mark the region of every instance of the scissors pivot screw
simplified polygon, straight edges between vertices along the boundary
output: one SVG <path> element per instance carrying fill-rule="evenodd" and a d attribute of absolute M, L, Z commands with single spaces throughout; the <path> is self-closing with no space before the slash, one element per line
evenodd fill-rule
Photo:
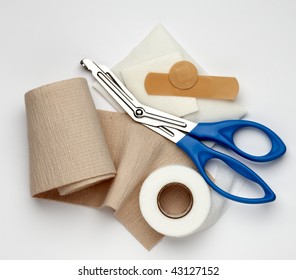
<path fill-rule="evenodd" d="M 143 116 L 145 111 L 143 108 L 139 108 L 135 110 L 135 116 L 139 118 Z"/>

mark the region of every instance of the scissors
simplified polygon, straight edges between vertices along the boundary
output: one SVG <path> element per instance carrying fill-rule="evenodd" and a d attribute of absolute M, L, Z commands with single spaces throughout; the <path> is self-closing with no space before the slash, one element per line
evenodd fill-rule
<path fill-rule="evenodd" d="M 285 145 L 279 137 L 271 130 L 265 126 L 255 122 L 244 120 L 231 120 L 209 123 L 195 123 L 169 114 L 141 104 L 121 82 L 110 69 L 102 65 L 97 65 L 92 61 L 88 59 L 84 59 L 79 63 L 87 70 L 91 71 L 93 76 L 127 113 L 134 121 L 138 122 L 175 143 L 180 148 L 191 158 L 201 175 L 210 187 L 218 193 L 226 198 L 240 203 L 257 204 L 270 202 L 275 200 L 276 196 L 269 186 L 252 170 L 244 164 L 228 155 L 215 150 L 207 146 L 199 141 L 208 140 L 214 141 L 230 149 L 239 155 L 249 160 L 257 162 L 266 162 L 271 161 L 280 157 L 285 153 L 286 149 Z M 235 171 L 247 179 L 259 185 L 264 190 L 264 196 L 257 198 L 248 198 L 234 195 L 227 192 L 216 185 L 207 174 L 205 167 L 209 160 L 216 159 L 222 161 Z M 241 129 L 248 127 L 255 128 L 265 133 L 270 140 L 271 144 L 271 149 L 267 154 L 258 156 L 247 153 L 237 147 L 234 142 L 234 134 Z"/>

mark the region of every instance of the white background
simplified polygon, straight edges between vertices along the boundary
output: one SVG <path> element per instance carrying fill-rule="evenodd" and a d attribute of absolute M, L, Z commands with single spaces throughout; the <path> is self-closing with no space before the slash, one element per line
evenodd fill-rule
<path fill-rule="evenodd" d="M 295 124 L 296 10 L 296 1 L 206 1 L 188 0 L 178 1 L 160 0 L 138 1 L 134 0 L 116 1 L 56 1 L 1 1 L 0 8 L 0 120 L 1 124 L 0 151 L 1 174 L 0 197 L 0 259 L 296 259 L 296 224 L 295 145 L 296 141 Z M 240 95 L 238 100 L 248 111 L 248 119 L 255 120 L 270 127 L 280 135 L 287 145 L 287 154 L 280 160 L 270 164 L 249 164 L 253 169 L 263 177 L 277 194 L 276 202 L 266 205 L 244 205 L 235 203 L 216 225 L 204 232 L 181 239 L 166 238 L 151 251 L 146 251 L 124 227 L 114 218 L 111 209 L 100 210 L 31 198 L 29 192 L 28 159 L 24 95 L 28 90 L 47 83 L 78 76 L 86 77 L 91 85 L 93 78 L 78 65 L 81 58 L 87 57 L 111 67 L 118 62 L 158 24 L 162 23 L 173 36 L 208 73 L 214 75 L 236 76 L 240 84 Z M 91 90 L 97 107 L 108 109 L 96 92 Z"/>

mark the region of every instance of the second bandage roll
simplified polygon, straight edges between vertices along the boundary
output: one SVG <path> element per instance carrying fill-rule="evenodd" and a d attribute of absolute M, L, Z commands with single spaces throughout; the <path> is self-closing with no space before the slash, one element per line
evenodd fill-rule
<path fill-rule="evenodd" d="M 143 216 L 150 226 L 159 232 L 165 235 L 177 237 L 181 237 L 189 235 L 196 231 L 203 223 L 207 217 L 210 209 L 211 203 L 210 190 L 206 183 L 199 173 L 188 167 L 177 165 L 172 165 L 160 168 L 151 173 L 146 179 L 142 185 L 139 198 L 140 208 Z"/>

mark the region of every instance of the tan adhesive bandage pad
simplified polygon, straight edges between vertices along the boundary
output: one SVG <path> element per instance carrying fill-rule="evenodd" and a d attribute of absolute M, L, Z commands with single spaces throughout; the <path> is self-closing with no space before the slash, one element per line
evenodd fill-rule
<path fill-rule="evenodd" d="M 32 196 L 54 188 L 62 194 L 70 193 L 94 184 L 114 177 L 116 172 L 108 150 L 94 104 L 90 94 L 86 80 L 81 78 L 77 78 L 46 85 L 30 91 L 25 96 L 25 100 L 27 115 L 27 124 L 29 144 L 30 160 L 30 178 Z"/>
<path fill-rule="evenodd" d="M 198 75 L 196 67 L 191 63 L 187 61 L 180 61 L 171 67 L 169 74 L 163 73 L 149 73 L 145 79 L 145 88 L 147 93 L 151 95 L 170 96 L 181 96 L 211 99 L 230 100 L 234 100 L 238 94 L 239 86 L 236 78 L 232 77 L 199 76 Z"/>
<path fill-rule="evenodd" d="M 180 89 L 188 89 L 193 87 L 197 81 L 198 79 L 198 73 L 197 69 L 193 64 L 188 61 L 179 61 L 172 66 L 169 72 L 169 79 L 172 84 L 176 87 Z"/>

